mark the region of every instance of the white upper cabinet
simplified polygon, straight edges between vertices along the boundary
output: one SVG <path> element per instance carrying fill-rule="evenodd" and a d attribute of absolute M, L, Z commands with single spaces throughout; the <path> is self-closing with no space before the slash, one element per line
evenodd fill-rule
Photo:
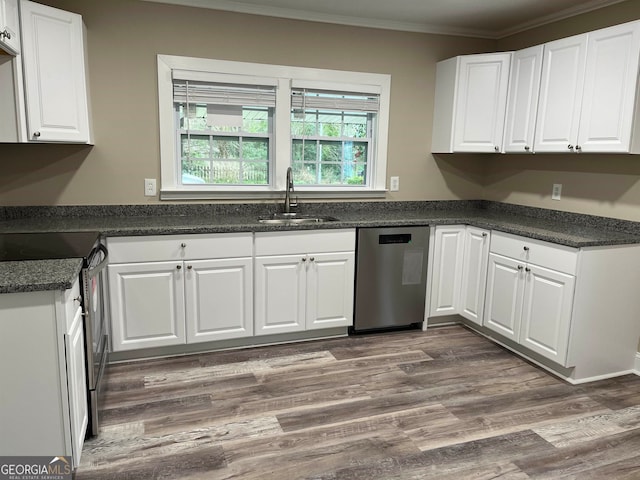
<path fill-rule="evenodd" d="M 512 62 L 509 84 L 509 92 L 505 125 L 504 151 L 508 153 L 533 153 L 535 126 L 542 68 L 543 50 L 543 45 L 540 45 L 514 52 Z"/>
<path fill-rule="evenodd" d="M 20 53 L 20 38 L 18 4 L 18 0 L 0 0 L 0 48 L 10 54 L 15 55 Z"/>
<path fill-rule="evenodd" d="M 511 53 L 492 53 L 486 54 L 459 56 L 437 63 L 435 104 L 434 111 L 432 143 L 432 152 L 437 153 L 468 152 L 483 152 L 490 153 L 501 152 L 503 135 Z"/>
<path fill-rule="evenodd" d="M 634 138 L 634 119 L 637 109 L 636 97 L 640 48 L 640 22 L 628 23 L 551 42 L 545 45 L 534 148 L 536 152 L 603 152 L 636 153 L 640 152 L 638 137 Z M 636 121 L 635 130 L 639 128 Z"/>
<path fill-rule="evenodd" d="M 637 145 L 632 148 L 632 141 L 640 143 L 637 137 L 632 138 L 633 131 L 634 111 L 637 104 L 636 96 L 640 53 L 640 21 L 591 32 L 588 36 L 587 56 L 581 117 L 577 144 L 583 152 L 621 152 L 640 151 Z"/>
<path fill-rule="evenodd" d="M 559 40 L 545 45 L 539 103 L 534 148 L 536 152 L 569 152 L 574 150 L 576 145 L 582 97 L 584 68 L 586 57 L 587 34 L 583 34 Z"/>
<path fill-rule="evenodd" d="M 85 72 L 84 28 L 81 16 L 76 14 L 28 1 L 22 0 L 21 4 L 22 54 L 27 115 L 27 141 L 54 142 L 91 143 L 87 87 Z"/>

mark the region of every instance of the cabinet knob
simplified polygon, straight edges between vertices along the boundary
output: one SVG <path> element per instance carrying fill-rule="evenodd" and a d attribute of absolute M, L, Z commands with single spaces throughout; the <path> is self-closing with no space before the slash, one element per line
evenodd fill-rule
<path fill-rule="evenodd" d="M 33 137 L 38 138 L 42 135 L 41 134 L 39 131 L 37 131 L 33 133 Z"/>
<path fill-rule="evenodd" d="M 520 272 L 521 271 L 523 270 L 523 266 L 522 265 L 518 265 L 517 268 Z"/>
<path fill-rule="evenodd" d="M 193 266 L 192 268 L 192 265 L 188 265 L 187 268 L 188 270 L 192 270 Z"/>
<path fill-rule="evenodd" d="M 528 152 L 529 150 L 530 152 L 530 148 L 528 145 L 524 147 L 524 150 Z"/>
<path fill-rule="evenodd" d="M 305 258 L 304 256 L 302 259 L 302 262 L 306 262 L 307 260 L 306 256 Z"/>
<path fill-rule="evenodd" d="M 82 300 L 82 296 L 78 296 L 74 298 L 74 301 L 79 303 L 80 304 L 81 304 L 83 299 Z"/>
<path fill-rule="evenodd" d="M 181 265 L 177 265 L 176 268 L 178 270 L 182 269 L 182 266 Z"/>
<path fill-rule="evenodd" d="M 528 252 L 530 249 L 528 246 L 525 246 L 523 247 L 524 251 Z"/>
<path fill-rule="evenodd" d="M 527 273 L 531 271 L 532 270 L 528 267 L 526 267 L 525 270 Z"/>
<path fill-rule="evenodd" d="M 577 152 L 580 152 L 582 149 L 582 147 L 578 145 L 577 144 L 575 148 Z"/>
<path fill-rule="evenodd" d="M 313 257 L 311 257 L 310 260 L 312 262 L 316 259 Z"/>
<path fill-rule="evenodd" d="M 572 151 L 574 150 L 574 146 L 570 144 L 569 144 L 567 148 Z"/>
<path fill-rule="evenodd" d="M 494 146 L 494 148 L 495 152 L 499 152 L 500 150 L 499 146 Z"/>
<path fill-rule="evenodd" d="M 0 32 L 0 37 L 4 38 L 5 39 L 10 40 L 11 38 L 11 33 L 6 29 L 2 32 Z"/>
<path fill-rule="evenodd" d="M 180 247 L 182 248 L 186 248 L 187 244 L 185 243 L 181 243 Z"/>
<path fill-rule="evenodd" d="M 486 238 L 488 235 L 486 232 L 483 232 L 482 235 L 482 237 Z"/>

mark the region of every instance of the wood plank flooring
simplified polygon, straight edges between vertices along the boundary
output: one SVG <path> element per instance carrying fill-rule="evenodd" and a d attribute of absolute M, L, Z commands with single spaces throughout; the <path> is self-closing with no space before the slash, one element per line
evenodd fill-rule
<path fill-rule="evenodd" d="M 364 480 L 563 479 L 640 479 L 640 377 L 632 375 L 579 386 L 569 385 L 459 325 L 432 329 L 427 332 L 407 331 L 160 359 L 108 366 L 102 405 L 101 435 L 86 442 L 76 478 L 98 480 L 154 479 Z"/>

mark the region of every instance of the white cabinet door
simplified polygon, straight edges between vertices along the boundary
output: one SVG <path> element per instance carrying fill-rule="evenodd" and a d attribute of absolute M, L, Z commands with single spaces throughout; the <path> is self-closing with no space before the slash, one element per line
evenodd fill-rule
<path fill-rule="evenodd" d="M 504 150 L 509 153 L 533 153 L 535 126 L 542 68 L 543 44 L 518 51 L 513 54 L 509 84 L 509 91 L 505 127 Z"/>
<path fill-rule="evenodd" d="M 252 258 L 233 258 L 212 260 L 186 261 L 185 284 L 186 317 L 187 343 L 193 343 L 251 336 L 253 332 L 252 263 Z"/>
<path fill-rule="evenodd" d="M 306 279 L 306 269 L 307 259 L 305 255 L 284 255 L 280 256 L 255 257 L 255 335 L 263 335 L 301 331 L 305 331 Z"/>
<path fill-rule="evenodd" d="M 577 143 L 582 152 L 630 152 L 636 92 L 638 80 L 638 71 L 640 52 L 640 22 L 633 22 L 588 33 L 587 56 L 585 74 L 585 81 L 579 132 Z"/>
<path fill-rule="evenodd" d="M 542 71 L 542 76 L 535 134 L 534 151 L 539 152 L 571 152 L 575 150 L 577 140 L 583 92 L 587 45 L 587 33 L 559 40 L 545 44 Z"/>
<path fill-rule="evenodd" d="M 306 330 L 346 326 L 353 325 L 354 277 L 355 254 L 352 252 L 337 253 L 309 254 L 307 263 Z"/>
<path fill-rule="evenodd" d="M 150 262 L 112 265 L 108 267 L 111 320 L 114 351 L 174 345 L 185 343 L 185 314 L 183 276 L 183 262 Z"/>
<path fill-rule="evenodd" d="M 464 249 L 465 226 L 437 226 L 435 233 L 435 242 L 432 279 L 430 301 L 430 308 L 429 317 L 455 314 L 459 312 L 460 286 L 461 286 Z"/>
<path fill-rule="evenodd" d="M 18 0 L 0 0 L 0 48 L 14 55 L 20 53 L 20 32 L 18 8 Z"/>
<path fill-rule="evenodd" d="M 486 300 L 484 318 L 484 326 L 499 333 L 505 337 L 515 341 L 519 340 L 520 319 L 522 308 L 522 301 L 523 283 L 521 279 L 524 273 L 524 263 L 505 257 L 491 253 L 489 257 Z"/>
<path fill-rule="evenodd" d="M 90 142 L 88 102 L 85 73 L 83 18 L 79 15 L 25 0 L 21 1 L 22 52 L 26 100 L 28 135 L 30 141 L 72 142 L 85 143 Z"/>
<path fill-rule="evenodd" d="M 88 411 L 86 377 L 85 350 L 82 308 L 77 308 L 71 327 L 65 337 L 67 381 L 71 428 L 71 442 L 74 467 L 79 465 L 80 459 L 88 422 Z"/>
<path fill-rule="evenodd" d="M 495 54 L 471 55 L 461 57 L 457 82 L 457 95 L 454 118 L 453 152 L 492 152 L 501 151 L 505 114 L 511 53 L 497 53 Z"/>
<path fill-rule="evenodd" d="M 490 239 L 488 231 L 470 226 L 467 226 L 465 231 L 463 263 L 460 299 L 460 315 L 477 324 L 482 325 L 486 284 L 486 279 Z"/>
<path fill-rule="evenodd" d="M 520 338 L 519 343 L 540 354 L 564 366 L 566 360 L 572 311 L 575 277 L 552 270 L 533 265 L 526 265 L 525 270 L 525 283 Z"/>

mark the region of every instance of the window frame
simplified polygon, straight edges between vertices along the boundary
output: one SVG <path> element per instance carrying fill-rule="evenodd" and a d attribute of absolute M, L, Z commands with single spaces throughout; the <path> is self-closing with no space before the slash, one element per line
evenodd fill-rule
<path fill-rule="evenodd" d="M 380 98 L 380 106 L 377 115 L 373 157 L 369 186 L 296 185 L 296 195 L 302 198 L 354 198 L 383 197 L 386 191 L 387 154 L 391 75 L 241 62 L 167 55 L 157 55 L 161 178 L 160 200 L 196 199 L 245 199 L 280 198 L 285 189 L 287 168 L 293 164 L 291 128 L 291 88 L 300 88 L 378 94 Z M 271 184 L 266 186 L 235 186 L 204 184 L 181 185 L 181 161 L 176 157 L 177 151 L 172 71 L 193 76 L 193 80 L 215 81 L 231 83 L 264 84 L 271 81 L 276 87 L 276 105 L 274 115 L 273 156 L 270 160 Z"/>

